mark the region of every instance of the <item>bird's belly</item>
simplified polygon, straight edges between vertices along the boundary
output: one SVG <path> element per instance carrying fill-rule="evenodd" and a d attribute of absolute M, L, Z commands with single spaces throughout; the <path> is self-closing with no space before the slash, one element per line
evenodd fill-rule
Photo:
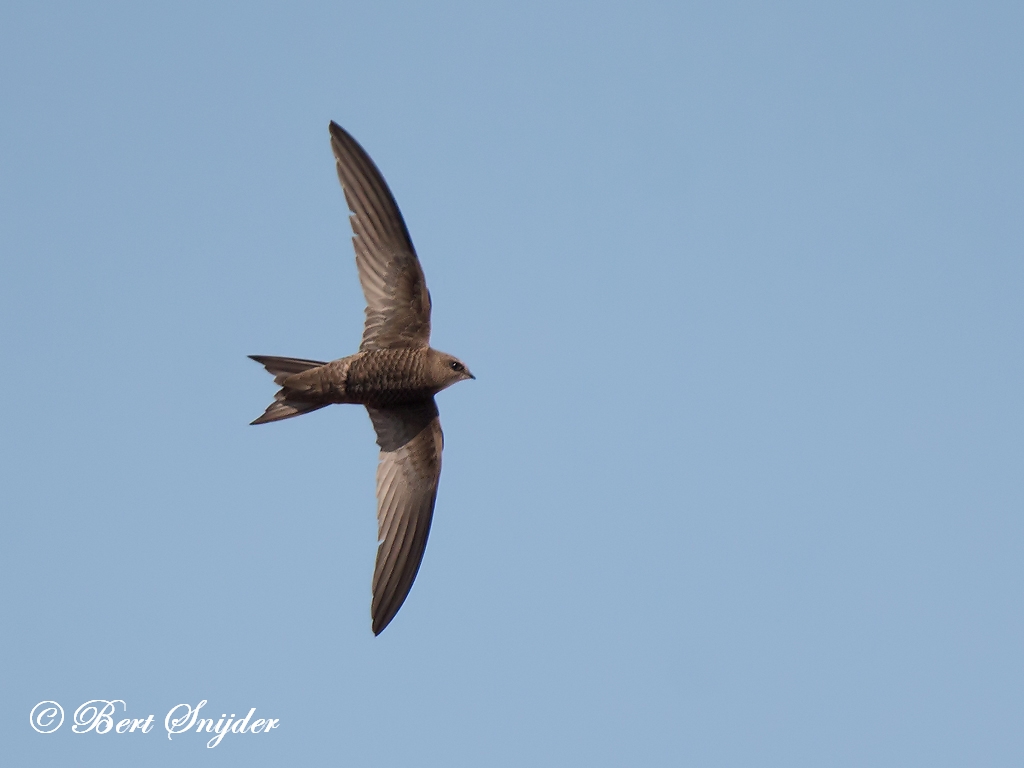
<path fill-rule="evenodd" d="M 434 388 L 402 382 L 354 382 L 350 380 L 346 387 L 346 396 L 353 402 L 380 407 L 386 407 L 400 405 L 425 400 L 435 394 Z"/>

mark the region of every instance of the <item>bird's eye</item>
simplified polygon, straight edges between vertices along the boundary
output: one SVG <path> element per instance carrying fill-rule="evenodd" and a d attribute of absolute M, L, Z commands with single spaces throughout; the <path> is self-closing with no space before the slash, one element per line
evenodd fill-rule
<path fill-rule="evenodd" d="M 464 370 L 464 366 L 460 363 L 456 361 L 451 361 L 449 365 L 452 370 L 456 372 L 460 372 Z"/>

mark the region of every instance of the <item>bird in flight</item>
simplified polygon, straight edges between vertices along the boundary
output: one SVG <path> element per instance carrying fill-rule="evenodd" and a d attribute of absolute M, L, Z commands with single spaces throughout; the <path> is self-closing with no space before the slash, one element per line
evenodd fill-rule
<path fill-rule="evenodd" d="M 378 545 L 372 588 L 372 630 L 376 636 L 391 622 L 409 593 L 424 554 L 437 493 L 443 443 L 435 394 L 459 381 L 475 378 L 460 360 L 429 346 L 431 301 L 422 270 L 401 213 L 381 173 L 360 145 L 332 120 L 329 129 L 338 174 L 349 209 L 358 274 L 367 305 L 364 329 L 358 353 L 329 362 L 270 356 L 249 356 L 266 368 L 280 388 L 272 404 L 251 424 L 261 424 L 294 417 L 338 402 L 365 405 L 372 422 L 380 449 L 376 482 Z"/>

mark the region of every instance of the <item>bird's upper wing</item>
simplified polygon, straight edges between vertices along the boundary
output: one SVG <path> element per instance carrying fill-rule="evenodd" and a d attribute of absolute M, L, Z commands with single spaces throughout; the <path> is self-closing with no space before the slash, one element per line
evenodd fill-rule
<path fill-rule="evenodd" d="M 331 121 L 330 128 L 332 150 L 336 159 L 337 170 L 351 214 L 350 220 L 354 234 L 353 241 L 360 281 L 367 303 L 361 350 L 429 346 L 431 302 L 422 270 L 400 211 L 379 170 L 358 143 L 341 127 Z"/>
<path fill-rule="evenodd" d="M 395 616 L 409 592 L 418 571 L 428 538 L 440 474 L 443 437 L 435 401 L 431 399 L 422 403 L 390 408 L 367 407 L 381 449 L 377 474 L 378 528 L 379 543 L 372 589 L 372 627 L 374 634 L 379 634 Z"/>

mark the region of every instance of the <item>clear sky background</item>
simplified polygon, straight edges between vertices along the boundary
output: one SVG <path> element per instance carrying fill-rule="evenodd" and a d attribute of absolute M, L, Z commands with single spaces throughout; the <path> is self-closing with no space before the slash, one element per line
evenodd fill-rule
<path fill-rule="evenodd" d="M 8 765 L 83 766 L 905 766 L 1020 765 L 1024 754 L 1024 8 L 1018 3 L 513 3 L 6 3 L 0 6 L 0 442 L 0 658 L 0 738 Z M 447 448 L 433 529 L 420 575 L 403 610 L 379 639 L 370 634 L 370 582 L 376 545 L 373 432 L 362 408 L 338 406 L 287 422 L 250 428 L 276 390 L 250 353 L 334 359 L 357 349 L 363 312 L 345 207 L 327 140 L 329 119 L 347 127 L 381 167 L 404 213 L 434 297 L 434 346 L 462 357 L 478 377 L 439 396 Z M 35 734 L 27 714 L 43 698 L 73 709 L 96 698 L 126 700 L 129 716 L 156 715 L 157 730 L 146 735 Z M 231 736 L 211 751 L 195 733 L 167 740 L 161 721 L 173 705 L 206 699 L 211 714 L 248 712 L 282 721 L 266 736 Z"/>

